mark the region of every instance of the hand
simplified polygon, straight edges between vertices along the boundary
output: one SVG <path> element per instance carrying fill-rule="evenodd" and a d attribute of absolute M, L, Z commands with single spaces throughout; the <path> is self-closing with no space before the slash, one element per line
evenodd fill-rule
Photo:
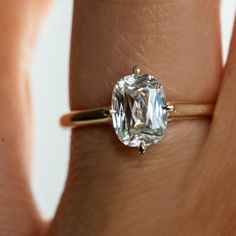
<path fill-rule="evenodd" d="M 87 0 L 74 2 L 74 15 L 71 60 L 70 93 L 71 109 L 98 107 L 109 104 L 113 85 L 121 75 L 128 74 L 133 65 L 140 65 L 142 70 L 151 74 L 158 75 L 166 89 L 168 100 L 178 100 L 196 102 L 217 102 L 213 119 L 175 122 L 169 125 L 167 133 L 162 142 L 151 148 L 141 157 L 136 151 L 126 148 L 118 142 L 110 126 L 90 127 L 72 131 L 71 158 L 67 183 L 56 216 L 47 227 L 39 217 L 31 196 L 26 172 L 29 153 L 30 136 L 25 113 L 21 110 L 30 108 L 22 97 L 23 86 L 12 75 L 11 86 L 4 85 L 9 82 L 1 75 L 0 88 L 5 100 L 10 100 L 9 107 L 1 105 L 1 114 L 7 114 L 2 119 L 0 128 L 3 139 L 1 146 L 1 159 L 3 169 L 1 179 L 4 193 L 0 201 L 0 212 L 6 212 L 2 219 L 9 224 L 2 224 L 4 235 L 32 235 L 45 233 L 51 236 L 84 235 L 121 236 L 184 235 L 235 235 L 234 213 L 236 209 L 235 196 L 235 152 L 236 146 L 234 139 L 236 132 L 235 118 L 236 114 L 235 102 L 236 76 L 236 26 L 232 40 L 229 58 L 226 66 L 222 68 L 219 20 L 219 3 L 215 1 L 181 1 L 107 0 L 97 1 Z M 23 74 L 15 67 L 5 73 L 15 73 L 15 77 Z M 14 58 L 18 63 L 23 54 L 14 53 Z M 18 99 L 8 96 L 13 89 Z M 23 41 L 18 40 L 17 44 L 19 49 Z M 26 2 L 27 7 L 32 3 Z"/>

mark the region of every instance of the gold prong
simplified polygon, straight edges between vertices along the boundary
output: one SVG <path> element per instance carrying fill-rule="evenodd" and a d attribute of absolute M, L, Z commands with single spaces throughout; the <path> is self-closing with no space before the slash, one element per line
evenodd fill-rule
<path fill-rule="evenodd" d="M 175 106 L 172 104 L 166 104 L 168 105 L 164 108 L 169 112 L 173 112 L 175 110 Z"/>
<path fill-rule="evenodd" d="M 134 66 L 133 69 L 133 73 L 136 78 L 138 75 L 140 75 L 141 71 L 139 67 L 138 66 Z"/>
<path fill-rule="evenodd" d="M 147 149 L 147 145 L 143 142 L 142 141 L 139 148 L 139 152 L 142 154 L 144 154 Z"/>
<path fill-rule="evenodd" d="M 112 108 L 105 108 L 103 112 L 105 116 L 109 117 L 110 116 L 116 112 L 117 111 L 110 109 Z"/>

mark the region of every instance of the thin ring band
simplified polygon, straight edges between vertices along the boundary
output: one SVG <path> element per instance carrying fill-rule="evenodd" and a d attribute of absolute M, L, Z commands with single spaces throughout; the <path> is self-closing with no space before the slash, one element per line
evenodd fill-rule
<path fill-rule="evenodd" d="M 62 127 L 76 128 L 91 125 L 103 124 L 111 122 L 111 118 L 112 112 L 111 107 L 103 107 L 94 109 L 86 110 L 71 111 L 71 112 L 61 117 L 60 122 Z M 200 104 L 186 103 L 174 102 L 170 102 L 165 108 L 168 112 L 168 121 L 180 120 L 187 119 L 194 119 L 198 118 L 211 117 L 214 111 L 214 104 Z"/>
<path fill-rule="evenodd" d="M 215 104 L 200 104 L 172 101 L 174 102 L 167 102 L 165 95 L 164 89 L 161 83 L 155 76 L 148 74 L 142 74 L 139 66 L 134 66 L 132 74 L 124 76 L 117 81 L 112 92 L 111 106 L 103 107 L 94 109 L 73 111 L 63 116 L 60 121 L 62 126 L 65 127 L 75 128 L 84 126 L 101 124 L 112 123 L 118 139 L 126 146 L 139 148 L 140 153 L 144 153 L 149 146 L 159 142 L 164 137 L 168 122 L 170 121 L 177 120 L 203 118 L 209 118 L 213 115 Z"/>

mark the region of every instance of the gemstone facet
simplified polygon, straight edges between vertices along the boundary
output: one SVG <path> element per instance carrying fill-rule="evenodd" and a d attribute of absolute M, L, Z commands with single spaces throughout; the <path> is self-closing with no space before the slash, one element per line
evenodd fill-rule
<path fill-rule="evenodd" d="M 163 87 L 159 81 L 154 76 L 146 74 L 140 74 L 139 69 L 137 73 L 125 76 L 117 82 L 113 90 L 111 106 L 113 125 L 117 136 L 122 143 L 131 147 L 139 147 L 148 146 L 161 140 L 167 127 L 168 115 L 167 104 Z"/>

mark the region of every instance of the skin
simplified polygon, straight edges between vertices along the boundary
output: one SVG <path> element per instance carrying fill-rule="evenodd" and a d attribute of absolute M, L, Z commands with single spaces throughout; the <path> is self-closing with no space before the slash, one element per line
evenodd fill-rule
<path fill-rule="evenodd" d="M 71 109 L 95 108 L 109 104 L 113 85 L 121 76 L 130 73 L 134 65 L 139 65 L 144 72 L 156 75 L 160 78 L 165 88 L 168 100 L 199 102 L 217 102 L 212 120 L 195 120 L 170 123 L 165 137 L 161 143 L 152 147 L 142 156 L 136 151 L 123 146 L 116 138 L 111 126 L 86 127 L 72 132 L 70 165 L 67 182 L 55 218 L 50 222 L 44 222 L 41 218 L 33 199 L 29 185 L 30 173 L 32 119 L 27 72 L 39 26 L 51 3 L 50 1 L 38 1 L 23 0 L 11 2 L 0 1 L 0 52 L 0 98 L 0 129 L 0 234 L 8 236 L 44 235 L 57 236 L 91 235 L 104 236 L 183 235 L 200 236 L 236 235 L 235 213 L 236 209 L 236 175 L 236 145 L 235 141 L 236 129 L 235 121 L 236 115 L 235 99 L 236 81 L 236 26 L 232 39 L 229 56 L 226 65 L 222 67 L 219 16 L 219 2 L 211 0 L 188 1 L 158 0 L 78 0 L 74 2 L 74 9 L 71 56 L 70 91 Z"/>

